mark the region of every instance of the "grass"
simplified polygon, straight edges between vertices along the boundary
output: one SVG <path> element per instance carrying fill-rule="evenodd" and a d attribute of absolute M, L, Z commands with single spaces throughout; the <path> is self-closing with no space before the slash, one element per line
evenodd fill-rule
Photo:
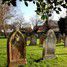
<path fill-rule="evenodd" d="M 0 67 L 5 67 L 7 63 L 6 61 L 7 59 L 7 54 L 6 49 L 7 51 L 6 44 L 7 40 L 5 39 L 0 39 Z"/>
<path fill-rule="evenodd" d="M 41 61 L 37 63 L 37 62 L 34 61 L 37 60 L 41 58 L 42 58 L 42 47 L 36 46 L 27 46 L 26 48 L 26 52 L 27 64 L 22 66 L 25 67 L 67 67 L 67 48 L 64 47 L 63 43 L 60 43 L 56 45 L 56 51 L 55 49 L 56 58 L 44 60 L 41 60 Z M 7 50 L 6 52 L 7 48 L 6 46 L 7 44 L 7 40 L 5 39 L 0 39 L 0 67 L 6 67 L 7 65 L 7 54 L 6 56 L 7 52 Z"/>

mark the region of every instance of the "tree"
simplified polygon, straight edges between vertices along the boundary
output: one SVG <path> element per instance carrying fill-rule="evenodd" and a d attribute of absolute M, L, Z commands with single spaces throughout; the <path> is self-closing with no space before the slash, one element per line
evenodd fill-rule
<path fill-rule="evenodd" d="M 20 19 L 20 16 L 18 19 L 18 16 L 12 24 L 11 24 L 14 28 L 14 29 L 18 28 L 21 29 L 24 21 L 25 21 L 23 17 L 23 15 Z"/>
<path fill-rule="evenodd" d="M 22 12 L 18 12 L 17 9 L 12 6 L 10 6 L 10 8 L 8 12 L 5 17 L 5 21 L 6 23 L 11 25 L 15 27 L 12 28 L 15 29 L 18 27 L 18 28 L 22 28 L 23 22 L 25 21 L 23 15 L 23 13 Z"/>
<path fill-rule="evenodd" d="M 57 1 L 59 0 L 24 0 L 25 5 L 28 6 L 28 5 L 27 1 L 31 2 L 32 1 L 33 1 L 34 5 L 36 3 L 37 8 L 36 13 L 42 16 L 44 16 L 44 14 L 47 14 L 48 15 L 51 10 L 51 9 L 55 10 L 58 15 L 59 13 L 60 12 L 56 10 L 56 6 L 60 4 L 61 4 L 61 6 L 65 7 L 66 9 L 67 7 L 66 3 L 67 5 L 67 0 L 61 0 Z M 2 4 L 6 2 L 8 5 L 13 4 L 11 5 L 16 6 L 16 0 L 2 0 Z M 66 1 L 65 2 L 65 3 L 62 2 Z M 60 7 L 59 10 L 61 10 Z M 21 1 L 23 0 L 18 0 Z M 53 6 L 54 3 L 54 8 Z M 62 4 L 62 3 L 63 3 L 64 4 Z"/>
<path fill-rule="evenodd" d="M 6 5 L 8 4 L 3 4 L 5 5 L 0 5 L 0 24 L 1 24 L 4 31 L 4 34 L 6 38 L 6 26 L 4 21 L 5 17 L 6 14 L 9 9 L 10 8 Z"/>
<path fill-rule="evenodd" d="M 58 10 L 56 10 L 56 6 L 60 4 L 62 7 L 67 8 L 67 0 L 60 0 L 58 1 L 58 0 L 23 0 L 26 6 L 28 6 L 28 1 L 30 2 L 33 1 L 34 4 L 36 4 L 37 8 L 36 13 L 41 16 L 41 19 L 44 19 L 45 15 L 47 16 L 47 20 L 49 16 L 51 16 L 51 13 L 53 9 L 54 11 L 56 11 L 57 14 L 59 14 L 59 11 L 61 11 L 61 8 L 58 8 Z M 17 5 L 16 2 L 17 0 L 2 0 L 2 5 L 3 3 L 7 3 L 8 5 L 12 4 L 13 6 L 16 6 Z M 22 0 L 19 0 L 19 1 L 22 1 Z M 60 10 L 58 11 L 58 10 Z"/>
<path fill-rule="evenodd" d="M 37 24 L 39 19 L 35 16 L 36 17 L 31 17 L 30 20 L 32 25 L 32 29 L 34 29 L 34 28 Z"/>

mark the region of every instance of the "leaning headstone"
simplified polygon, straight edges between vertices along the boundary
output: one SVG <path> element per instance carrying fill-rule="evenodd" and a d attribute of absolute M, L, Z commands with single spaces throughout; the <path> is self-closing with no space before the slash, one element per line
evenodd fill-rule
<path fill-rule="evenodd" d="M 55 52 L 56 42 L 56 38 L 54 33 L 53 30 L 50 29 L 47 33 L 47 36 L 45 40 L 44 39 L 43 48 L 43 59 L 50 58 L 54 58 L 55 56 Z"/>
<path fill-rule="evenodd" d="M 18 67 L 23 64 L 26 64 L 26 50 L 25 46 L 26 46 L 24 35 L 18 30 L 13 32 L 12 33 L 9 39 L 8 38 L 7 49 L 7 57 L 8 63 L 8 67 Z"/>

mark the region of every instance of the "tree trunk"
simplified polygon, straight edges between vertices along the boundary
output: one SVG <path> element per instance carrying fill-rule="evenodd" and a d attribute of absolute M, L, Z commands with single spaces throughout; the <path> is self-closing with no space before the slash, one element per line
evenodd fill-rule
<path fill-rule="evenodd" d="M 2 23 L 3 25 L 4 34 L 5 38 L 7 38 L 6 27 L 4 22 Z"/>
<path fill-rule="evenodd" d="M 5 38 L 7 38 L 7 34 L 4 28 L 4 34 Z"/>

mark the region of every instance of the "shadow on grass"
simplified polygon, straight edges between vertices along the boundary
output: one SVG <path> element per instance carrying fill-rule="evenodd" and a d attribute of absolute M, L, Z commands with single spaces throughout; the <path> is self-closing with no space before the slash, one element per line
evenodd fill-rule
<path fill-rule="evenodd" d="M 41 58 L 37 60 L 34 60 L 34 62 L 38 62 L 37 63 L 41 61 L 42 60 L 44 59 L 42 58 Z"/>

